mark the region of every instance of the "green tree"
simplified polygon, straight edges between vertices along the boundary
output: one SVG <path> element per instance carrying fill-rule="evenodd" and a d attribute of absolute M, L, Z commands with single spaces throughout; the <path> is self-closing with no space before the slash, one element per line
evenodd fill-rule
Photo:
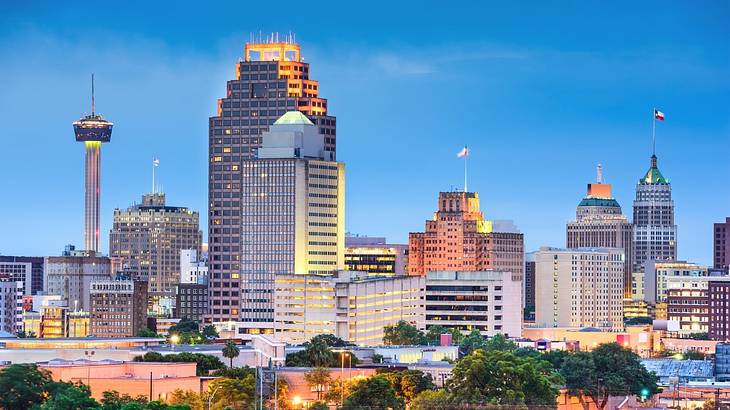
<path fill-rule="evenodd" d="M 653 322 L 653 318 L 648 316 L 643 316 L 639 317 L 636 317 L 629 319 L 625 321 L 625 325 L 643 325 L 652 324 Z"/>
<path fill-rule="evenodd" d="M 377 373 L 388 380 L 394 389 L 397 396 L 403 398 L 407 404 L 416 397 L 421 391 L 432 390 L 436 388 L 433 382 L 431 375 L 418 370 L 411 370 L 393 371 L 389 369 L 379 369 Z"/>
<path fill-rule="evenodd" d="M 505 352 L 516 353 L 518 349 L 517 345 L 502 334 L 498 334 L 487 339 L 484 343 L 482 348 L 485 350 L 493 350 Z"/>
<path fill-rule="evenodd" d="M 565 357 L 561 369 L 561 373 L 570 394 L 578 397 L 585 404 L 584 396 L 590 397 L 600 410 L 605 408 L 608 398 L 613 395 L 641 395 L 644 390 L 651 396 L 658 391 L 656 383 L 657 379 L 655 375 L 647 371 L 641 363 L 638 355 L 616 343 L 608 343 L 600 345 L 591 352 L 578 352 Z"/>
<path fill-rule="evenodd" d="M 556 371 L 560 371 L 562 367 L 564 360 L 571 354 L 565 350 L 551 350 L 541 354 L 540 359 L 545 361 L 549 363 Z"/>
<path fill-rule="evenodd" d="M 317 400 L 320 400 L 323 392 L 326 391 L 331 381 L 330 372 L 328 368 L 321 367 L 317 367 L 309 371 L 304 374 L 304 378 L 308 386 L 312 389 L 317 392 Z"/>
<path fill-rule="evenodd" d="M 44 370 L 39 370 L 35 364 L 14 364 L 0 370 L 0 408 L 7 410 L 25 410 L 29 409 L 35 405 L 39 405 L 43 403 L 47 385 L 51 382 L 51 378 L 50 373 Z"/>
<path fill-rule="evenodd" d="M 310 342 L 323 342 L 330 347 L 343 347 L 352 346 L 352 344 L 334 335 L 330 334 L 320 334 L 322 335 L 317 335 L 312 338 Z"/>
<path fill-rule="evenodd" d="M 176 389 L 172 393 L 169 402 L 173 405 L 184 405 L 188 406 L 190 410 L 204 410 L 204 405 L 203 400 L 200 394 L 196 392 L 189 390 Z"/>
<path fill-rule="evenodd" d="M 414 326 L 403 320 L 394 325 L 388 325 L 384 327 L 384 332 L 383 343 L 387 345 L 423 345 L 427 344 L 427 340 L 425 334 Z"/>
<path fill-rule="evenodd" d="M 206 339 L 211 338 L 218 338 L 219 334 L 215 327 L 211 325 L 207 325 L 202 329 L 202 334 Z"/>
<path fill-rule="evenodd" d="M 212 403 L 214 408 L 221 409 L 226 406 L 230 406 L 237 409 L 253 409 L 253 405 L 255 396 L 255 380 L 253 375 L 249 375 L 242 379 L 235 379 L 223 378 L 217 379 L 210 383 L 209 391 L 216 391 Z"/>
<path fill-rule="evenodd" d="M 193 362 L 197 364 L 196 369 L 196 374 L 199 376 L 206 376 L 210 374 L 210 371 L 224 368 L 226 366 L 217 357 L 205 354 L 184 352 L 177 354 L 162 355 L 158 352 L 148 352 L 144 355 L 135 357 L 133 361 L 140 362 Z"/>
<path fill-rule="evenodd" d="M 450 402 L 449 394 L 445 390 L 442 389 L 438 390 L 427 390 L 420 393 L 409 403 L 409 410 L 428 410 L 449 408 Z"/>
<path fill-rule="evenodd" d="M 477 329 L 473 329 L 467 336 L 465 336 L 460 346 L 460 350 L 462 354 L 466 355 L 470 354 L 477 349 L 483 349 L 485 346 L 485 339 Z"/>
<path fill-rule="evenodd" d="M 154 338 L 160 338 L 161 336 L 155 332 L 146 327 L 142 327 L 137 333 L 137 337 Z"/>
<path fill-rule="evenodd" d="M 178 323 L 174 325 L 169 328 L 169 333 L 176 333 L 195 332 L 199 331 L 199 326 L 197 322 L 188 318 L 182 318 Z"/>
<path fill-rule="evenodd" d="M 324 402 L 320 401 L 314 401 L 308 408 L 308 410 L 329 410 L 329 406 Z"/>
<path fill-rule="evenodd" d="M 324 394 L 324 400 L 331 403 L 339 403 L 343 400 L 343 396 L 345 397 L 349 396 L 352 390 L 353 386 L 353 381 L 349 379 L 336 378 L 331 381 L 329 386 L 329 390 Z"/>
<path fill-rule="evenodd" d="M 23 330 L 19 332 L 15 335 L 19 338 L 35 338 L 37 337 L 35 333 L 31 331 L 25 332 L 27 331 Z"/>
<path fill-rule="evenodd" d="M 91 393 L 89 388 L 86 384 L 76 383 L 54 382 L 53 395 L 52 393 L 40 408 L 43 410 L 73 410 L 100 409 L 99 403 L 91 397 Z"/>
<path fill-rule="evenodd" d="M 227 341 L 229 342 L 226 342 L 225 346 L 222 350 L 222 352 L 223 356 L 230 359 L 230 367 L 233 367 L 233 360 L 234 358 L 239 356 L 240 352 L 240 350 L 236 344 L 232 341 Z"/>
<path fill-rule="evenodd" d="M 121 394 L 116 391 L 106 391 L 102 393 L 102 398 L 100 401 L 104 410 L 121 410 L 124 405 L 131 403 L 137 403 L 141 405 L 146 405 L 147 401 L 147 397 L 143 396 L 138 396 L 134 398 L 127 394 Z"/>
<path fill-rule="evenodd" d="M 244 366 L 242 367 L 227 367 L 217 370 L 213 372 L 213 376 L 219 377 L 243 379 L 250 375 L 254 378 L 256 370 L 248 366 Z"/>
<path fill-rule="evenodd" d="M 333 362 L 333 355 L 331 350 L 327 343 L 324 340 L 313 338 L 306 349 L 308 361 L 311 366 L 319 367 L 328 366 Z"/>
<path fill-rule="evenodd" d="M 497 350 L 486 350 L 478 349 L 458 362 L 452 371 L 452 376 L 448 383 L 448 390 L 451 394 L 451 399 L 456 402 L 465 403 L 489 402 L 502 405 L 554 405 L 558 392 L 555 385 L 559 382 L 559 378 L 548 363 L 528 357 L 524 359 L 509 352 Z"/>
<path fill-rule="evenodd" d="M 373 376 L 358 382 L 354 385 L 350 394 L 345 400 L 342 409 L 347 410 L 384 409 L 402 410 L 406 407 L 402 398 L 397 397 L 395 391 L 388 380 L 381 376 Z"/>
<path fill-rule="evenodd" d="M 377 354 L 373 354 L 371 358 L 373 364 L 382 364 L 384 360 L 384 356 L 376 353 Z"/>

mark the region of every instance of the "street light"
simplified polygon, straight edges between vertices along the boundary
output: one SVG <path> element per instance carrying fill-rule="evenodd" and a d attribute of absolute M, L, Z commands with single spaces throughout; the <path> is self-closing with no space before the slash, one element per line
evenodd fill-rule
<path fill-rule="evenodd" d="M 293 406 L 297 409 L 299 408 L 302 402 L 302 400 L 300 396 L 294 396 L 292 400 L 292 402 Z"/>
<path fill-rule="evenodd" d="M 179 343 L 180 339 L 180 338 L 177 334 L 173 334 L 170 339 L 170 341 L 172 345 L 172 350 L 176 349 L 175 348 L 175 345 Z"/>

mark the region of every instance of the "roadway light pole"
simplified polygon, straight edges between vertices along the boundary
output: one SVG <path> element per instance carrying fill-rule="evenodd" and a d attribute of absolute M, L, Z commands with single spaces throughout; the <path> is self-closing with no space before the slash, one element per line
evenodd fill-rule
<path fill-rule="evenodd" d="M 221 387 L 222 386 L 217 386 L 213 391 L 209 397 L 208 400 L 208 410 L 211 410 L 212 402 L 212 400 L 215 394 Z"/>

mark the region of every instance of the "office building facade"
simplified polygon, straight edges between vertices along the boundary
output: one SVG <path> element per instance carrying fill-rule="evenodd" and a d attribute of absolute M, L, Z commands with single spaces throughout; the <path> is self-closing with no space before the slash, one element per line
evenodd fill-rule
<path fill-rule="evenodd" d="M 662 174 L 657 167 L 657 157 L 652 155 L 650 168 L 644 176 L 639 181 L 636 187 L 636 195 L 633 205 L 633 246 L 634 270 L 642 272 L 647 261 L 669 261 L 677 259 L 677 227 L 675 223 L 671 184 Z"/>
<path fill-rule="evenodd" d="M 719 269 L 723 269 L 727 272 L 730 265 L 730 217 L 727 217 L 725 222 L 715 223 L 713 227 L 713 254 L 714 268 Z"/>
<path fill-rule="evenodd" d="M 277 275 L 274 294 L 275 300 L 275 335 L 278 340 L 292 344 L 301 344 L 320 334 L 332 334 L 357 345 L 379 345 L 383 343 L 384 326 L 393 325 L 403 320 L 421 329 L 424 328 L 423 318 L 424 278 L 416 276 L 399 276 L 387 277 L 371 276 L 366 273 L 361 273 L 342 271 L 333 276 L 309 275 Z"/>
<path fill-rule="evenodd" d="M 165 193 L 156 193 L 143 195 L 141 204 L 132 206 L 126 209 L 114 209 L 113 226 L 110 232 L 110 256 L 119 258 L 126 271 L 130 272 L 134 277 L 148 282 L 152 311 L 159 314 L 171 313 L 168 309 L 174 305 L 175 287 L 180 281 L 181 274 L 180 257 L 180 250 L 192 249 L 199 253 L 202 241 L 202 233 L 199 228 L 199 213 L 184 207 L 166 206 Z"/>
<path fill-rule="evenodd" d="M 90 304 L 90 291 L 92 281 L 110 280 L 112 276 L 112 262 L 110 258 L 98 256 L 61 256 L 59 257 L 46 257 L 44 263 L 44 282 L 46 286 L 45 293 L 51 295 L 60 295 L 64 305 L 76 310 L 83 310 L 88 311 Z"/>
<path fill-rule="evenodd" d="M 730 282 L 724 281 L 718 281 L 713 279 L 708 282 L 708 288 L 707 292 L 709 303 L 709 312 L 708 335 L 711 340 L 724 341 L 730 341 Z"/>
<path fill-rule="evenodd" d="M 28 276 L 28 264 L 30 264 L 30 289 L 25 284 L 24 295 L 33 295 L 43 291 L 43 280 L 44 258 L 42 257 L 12 256 L 4 255 L 0 255 L 0 274 L 5 273 L 11 273 L 7 271 L 12 269 L 13 273 L 17 273 L 18 266 L 22 265 L 21 269 L 25 272 L 21 275 L 24 277 Z"/>
<path fill-rule="evenodd" d="M 22 324 L 22 292 L 23 286 L 21 282 L 11 281 L 0 281 L 0 332 L 6 332 L 12 334 L 19 332 L 23 329 Z"/>
<path fill-rule="evenodd" d="M 204 254 L 195 249 L 185 249 L 180 251 L 180 270 L 181 274 L 179 282 L 187 284 L 207 284 L 208 277 L 207 254 Z"/>
<path fill-rule="evenodd" d="M 581 200 L 576 211 L 576 219 L 567 224 L 566 248 L 586 248 L 595 247 L 624 249 L 625 258 L 624 279 L 624 293 L 626 298 L 631 297 L 631 275 L 634 267 L 631 254 L 633 250 L 632 246 L 633 234 L 632 225 L 622 213 L 621 206 L 612 196 L 611 185 L 603 182 L 602 171 L 599 163 L 597 174 L 597 183 L 588 184 L 586 197 Z"/>
<path fill-rule="evenodd" d="M 709 276 L 707 267 L 702 265 L 691 263 L 684 261 L 646 261 L 644 269 L 644 278 L 643 282 L 644 288 L 644 300 L 650 303 L 662 303 L 666 302 L 667 294 L 667 283 L 669 278 L 679 277 L 680 278 L 705 277 Z"/>
<path fill-rule="evenodd" d="M 722 283 L 730 284 L 730 277 L 695 277 L 673 276 L 667 278 L 666 300 L 667 306 L 667 319 L 679 322 L 679 334 L 708 333 L 711 319 L 710 310 L 710 294 L 709 287 L 711 282 L 715 282 L 715 288 Z"/>
<path fill-rule="evenodd" d="M 542 247 L 535 254 L 536 286 L 536 315 L 535 322 L 538 327 L 593 327 L 606 330 L 623 330 L 624 268 L 624 251 L 617 248 L 597 248 L 563 249 Z"/>
<path fill-rule="evenodd" d="M 490 337 L 501 333 L 510 337 L 520 337 L 522 328 L 522 306 L 513 302 L 521 297 L 522 289 L 520 282 L 511 280 L 511 272 L 488 271 L 432 271 L 426 274 L 425 303 L 425 329 L 438 325 L 451 329 L 456 329 L 465 334 L 477 329 L 482 335 Z"/>
<path fill-rule="evenodd" d="M 372 275 L 387 276 L 398 276 L 407 275 L 408 251 L 408 244 L 388 244 L 384 237 L 350 236 L 346 236 L 345 241 L 345 269 L 351 271 L 367 272 Z"/>
<path fill-rule="evenodd" d="M 334 161 L 336 142 L 336 119 L 328 114 L 327 100 L 319 96 L 319 83 L 310 78 L 310 66 L 302 60 L 300 46 L 288 38 L 283 41 L 273 38 L 263 42 L 246 44 L 243 59 L 236 64 L 236 78 L 227 82 L 225 97 L 219 100 L 217 114 L 209 119 L 209 260 L 211 301 L 219 303 L 211 306 L 209 321 L 240 320 L 242 299 L 265 299 L 264 307 L 245 308 L 261 310 L 250 319 L 270 321 L 272 314 L 269 292 L 264 298 L 241 295 L 240 279 L 243 274 L 240 260 L 246 255 L 241 239 L 247 228 L 242 225 L 242 218 L 251 212 L 250 193 L 242 188 L 246 184 L 254 183 L 250 168 L 243 170 L 242 161 L 255 159 L 263 142 L 263 135 L 275 121 L 289 111 L 299 110 L 310 119 L 323 139 L 324 149 Z M 260 164 L 262 170 L 267 167 L 281 175 L 293 173 L 293 163 L 274 165 Z M 334 214 L 323 208 L 318 214 Z M 334 170 L 322 170 L 334 177 Z"/>
<path fill-rule="evenodd" d="M 95 337 L 103 338 L 126 337 L 136 336 L 140 329 L 146 326 L 147 318 L 148 285 L 146 281 L 133 280 L 106 280 L 92 282 L 90 292 L 90 334 Z"/>
<path fill-rule="evenodd" d="M 494 229 L 494 221 L 485 220 L 481 211 L 478 194 L 473 192 L 439 192 L 438 209 L 432 220 L 426 220 L 425 232 L 409 233 L 409 258 L 408 269 L 410 275 L 424 276 L 430 271 L 480 271 L 485 270 L 508 271 L 512 273 L 512 280 L 521 282 L 523 277 L 524 263 L 524 237 L 510 224 L 509 232 L 499 232 Z"/>
<path fill-rule="evenodd" d="M 202 284 L 194 283 L 179 283 L 177 287 L 175 318 L 187 318 L 201 323 L 208 311 L 208 288 L 207 283 Z"/>

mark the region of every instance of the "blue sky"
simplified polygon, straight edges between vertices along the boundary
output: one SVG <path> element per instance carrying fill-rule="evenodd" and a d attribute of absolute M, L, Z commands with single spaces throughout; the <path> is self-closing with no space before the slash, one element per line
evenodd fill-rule
<path fill-rule="evenodd" d="M 159 178 L 170 203 L 199 209 L 205 221 L 207 194 L 207 118 L 215 112 L 216 99 L 224 95 L 225 81 L 234 77 L 234 66 L 251 32 L 295 32 L 332 114 L 338 117 L 338 158 L 347 164 L 347 228 L 354 233 L 387 236 L 391 241 L 406 242 L 408 231 L 419 231 L 435 209 L 437 192 L 462 186 L 462 164 L 455 155 L 464 144 L 471 148 L 469 188 L 480 193 L 484 214 L 491 219 L 512 219 L 525 234 L 526 249 L 565 245 L 565 226 L 595 175 L 595 164 L 600 161 L 625 214 L 630 215 L 636 180 L 648 169 L 651 143 L 651 108 L 656 105 L 667 114 L 657 131 L 660 169 L 674 184 L 680 258 L 710 264 L 712 224 L 730 215 L 729 173 L 730 125 L 730 2 L 525 2 L 518 6 L 501 2 L 422 2 L 417 6 L 373 1 L 343 8 L 325 1 L 314 7 L 273 7 L 271 2 L 192 3 L 120 2 L 110 6 L 101 3 L 7 2 L 0 3 L 0 168 L 4 196 L 0 204 L 0 254 L 56 255 L 66 243 L 82 244 L 83 206 L 83 146 L 74 142 L 71 123 L 89 110 L 89 74 L 97 74 L 97 110 L 115 123 L 113 141 L 102 148 L 102 249 L 106 251 L 113 207 L 126 207 L 150 189 L 150 161 L 160 157 Z"/>

